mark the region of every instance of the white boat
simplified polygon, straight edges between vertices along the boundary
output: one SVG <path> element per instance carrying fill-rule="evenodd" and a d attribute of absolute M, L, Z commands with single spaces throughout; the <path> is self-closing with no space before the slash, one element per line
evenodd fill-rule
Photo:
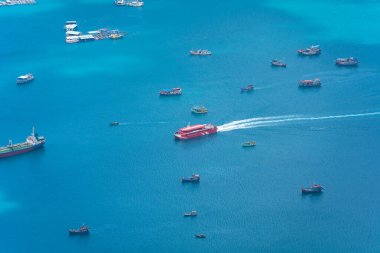
<path fill-rule="evenodd" d="M 141 7 L 145 4 L 144 3 L 143 1 L 135 0 L 133 1 L 127 1 L 126 4 L 127 6 L 134 7 Z"/>
<path fill-rule="evenodd" d="M 20 76 L 16 79 L 16 83 L 18 84 L 22 84 L 30 82 L 34 80 L 34 76 L 30 73 L 25 75 Z"/>
<path fill-rule="evenodd" d="M 72 44 L 70 43 L 75 43 L 79 42 L 79 36 L 67 36 L 66 39 L 66 43 Z"/>
<path fill-rule="evenodd" d="M 197 49 L 199 50 L 191 50 L 190 53 L 192 55 L 201 55 L 199 56 L 211 55 L 212 53 L 211 51 L 202 49 Z"/>
<path fill-rule="evenodd" d="M 123 6 L 126 5 L 126 1 L 124 0 L 116 0 L 115 3 L 115 5 Z"/>
<path fill-rule="evenodd" d="M 77 26 L 77 21 L 66 21 L 65 27 L 64 27 L 66 31 L 73 31 L 77 30 L 78 24 Z"/>

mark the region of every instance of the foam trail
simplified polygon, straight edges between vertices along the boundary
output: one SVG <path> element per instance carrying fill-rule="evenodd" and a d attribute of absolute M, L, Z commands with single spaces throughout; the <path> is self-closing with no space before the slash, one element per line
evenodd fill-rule
<path fill-rule="evenodd" d="M 294 115 L 277 116 L 269 117 L 260 117 L 234 121 L 218 126 L 218 132 L 223 132 L 236 130 L 241 129 L 254 128 L 258 127 L 273 126 L 283 123 L 297 121 L 304 121 L 323 120 L 334 119 L 349 118 L 358 117 L 375 116 L 380 115 L 380 112 L 372 112 L 370 113 L 349 114 L 341 115 L 335 115 L 315 117 L 305 117 Z"/>

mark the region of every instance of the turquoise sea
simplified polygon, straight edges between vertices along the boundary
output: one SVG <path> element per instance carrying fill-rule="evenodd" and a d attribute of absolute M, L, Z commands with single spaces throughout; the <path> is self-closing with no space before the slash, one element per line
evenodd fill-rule
<path fill-rule="evenodd" d="M 380 200 L 377 195 L 380 178 L 380 74 L 379 61 L 380 43 L 379 2 L 367 0 L 243 0 L 236 2 L 221 0 L 146 0 L 143 8 L 118 7 L 110 0 L 38 0 L 37 5 L 0 7 L 0 21 L 3 25 L 0 41 L 0 144 L 6 145 L 10 137 L 15 142 L 23 141 L 33 126 L 48 140 L 44 149 L 0 161 L 0 253 L 133 252 L 189 252 L 336 253 L 380 253 Z M 77 20 L 81 32 L 103 28 L 118 29 L 129 34 L 121 40 L 108 40 L 66 45 L 63 27 L 66 20 Z M 222 131 L 215 135 L 183 142 L 173 140 L 173 132 L 189 123 L 216 123 Z M 355 56 L 361 61 L 358 68 L 339 68 L 334 65 L 335 58 Z M 321 44 L 322 55 L 310 58 L 297 56 L 296 49 Z M 325 193 L 315 196 L 302 196 L 299 188 L 320 182 L 325 188 Z M 68 237 L 67 229 L 88 224 L 92 229 L 89 237 Z M 322 80 L 321 89 L 298 89 L 298 80 L 317 78 Z M 182 86 L 183 95 L 179 97 L 158 97 L 159 89 Z M 15 77 L 30 72 L 36 76 L 35 82 L 20 87 L 15 84 Z M 182 185 L 179 178 L 201 173 L 201 182 L 197 185 Z M 212 57 L 190 57 L 188 50 L 199 48 L 213 50 Z M 210 111 L 205 115 L 191 115 L 190 108 L 194 105 L 205 105 Z M 274 57 L 283 60 L 289 65 L 286 69 L 272 68 L 269 63 Z M 198 218 L 183 219 L 183 213 L 194 209 L 198 211 Z M 257 142 L 256 148 L 242 149 L 241 144 L 249 139 Z M 256 86 L 252 93 L 240 93 L 240 88 L 250 83 Z M 193 238 L 195 233 L 204 233 L 208 238 L 201 240 Z M 123 122 L 119 127 L 108 127 L 111 121 Z"/>

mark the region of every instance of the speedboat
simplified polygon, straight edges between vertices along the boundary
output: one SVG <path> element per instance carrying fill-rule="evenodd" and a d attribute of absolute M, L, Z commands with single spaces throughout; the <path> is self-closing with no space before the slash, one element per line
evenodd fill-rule
<path fill-rule="evenodd" d="M 282 62 L 279 60 L 274 59 L 274 60 L 271 61 L 271 65 L 277 67 L 286 67 L 286 63 Z"/>
<path fill-rule="evenodd" d="M 197 49 L 199 50 L 191 50 L 190 53 L 191 55 L 195 55 L 204 56 L 211 55 L 212 53 L 211 51 L 202 49 Z"/>
<path fill-rule="evenodd" d="M 194 106 L 191 108 L 191 112 L 197 114 L 204 114 L 208 112 L 208 109 L 206 107 L 202 106 Z"/>
<path fill-rule="evenodd" d="M 28 74 L 17 77 L 16 82 L 18 84 L 22 84 L 30 82 L 34 80 L 34 78 L 33 74 L 30 73 Z"/>
<path fill-rule="evenodd" d="M 250 141 L 243 143 L 242 146 L 245 147 L 251 147 L 256 145 L 256 142 L 254 141 Z"/>
<path fill-rule="evenodd" d="M 88 235 L 90 231 L 88 226 L 83 225 L 78 229 L 69 229 L 69 235 Z"/>
<path fill-rule="evenodd" d="M 195 234 L 196 239 L 197 238 L 201 238 L 202 239 L 206 238 L 206 235 L 204 234 Z"/>
<path fill-rule="evenodd" d="M 304 194 L 321 193 L 323 189 L 324 188 L 320 185 L 318 184 L 314 184 L 310 187 L 301 188 L 301 192 Z"/>
<path fill-rule="evenodd" d="M 340 58 L 336 59 L 336 65 L 343 66 L 357 66 L 359 62 L 358 61 L 357 59 L 353 57 L 348 57 L 350 58 Z"/>
<path fill-rule="evenodd" d="M 121 124 L 118 122 L 112 122 L 111 121 L 110 126 L 118 126 Z"/>
<path fill-rule="evenodd" d="M 198 174 L 194 174 L 190 177 L 184 177 L 181 179 L 182 183 L 190 182 L 191 183 L 196 183 L 200 182 L 200 175 Z"/>
<path fill-rule="evenodd" d="M 185 212 L 184 215 L 184 217 L 193 217 L 197 216 L 197 211 L 194 210 L 190 212 Z"/>
<path fill-rule="evenodd" d="M 248 92 L 253 90 L 254 88 L 255 87 L 251 84 L 247 85 L 246 87 L 242 87 L 241 90 L 241 92 Z"/>

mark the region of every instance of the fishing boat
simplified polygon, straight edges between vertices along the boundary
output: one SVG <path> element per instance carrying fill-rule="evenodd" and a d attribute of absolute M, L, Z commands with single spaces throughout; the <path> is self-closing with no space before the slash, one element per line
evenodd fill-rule
<path fill-rule="evenodd" d="M 24 84 L 30 82 L 34 80 L 34 78 L 33 74 L 30 73 L 28 74 L 17 77 L 16 82 L 18 84 Z"/>
<path fill-rule="evenodd" d="M 196 183 L 200 182 L 200 175 L 198 174 L 194 174 L 190 177 L 184 177 L 181 179 L 182 183 L 186 183 L 188 182 L 192 183 Z"/>
<path fill-rule="evenodd" d="M 14 145 L 10 139 L 8 145 L 1 147 L 0 148 L 0 158 L 2 158 L 12 156 L 23 153 L 29 152 L 35 150 L 44 146 L 45 142 L 45 138 L 42 136 L 38 136 L 38 135 L 32 127 L 32 134 L 27 137 L 25 142 L 15 144 Z"/>
<path fill-rule="evenodd" d="M 241 90 L 241 92 L 246 92 L 253 91 L 254 87 L 252 84 L 248 84 L 246 87 L 242 87 Z"/>
<path fill-rule="evenodd" d="M 217 131 L 217 126 L 215 126 L 211 124 L 198 124 L 196 125 L 188 126 L 180 129 L 174 134 L 175 138 L 181 140 L 185 140 L 199 137 L 207 135 L 216 133 Z"/>
<path fill-rule="evenodd" d="M 202 234 L 195 234 L 195 238 L 203 239 L 206 238 L 206 235 Z"/>
<path fill-rule="evenodd" d="M 133 1 L 127 1 L 126 5 L 130 7 L 142 7 L 144 4 L 144 2 L 137 0 Z"/>
<path fill-rule="evenodd" d="M 299 87 L 319 87 L 321 86 L 321 82 L 320 79 L 317 78 L 313 80 L 300 80 L 299 83 Z"/>
<path fill-rule="evenodd" d="M 321 185 L 317 184 L 314 184 L 310 187 L 301 188 L 301 192 L 304 194 L 321 193 L 323 191 L 323 187 Z"/>
<path fill-rule="evenodd" d="M 251 147 L 256 145 L 256 142 L 254 141 L 250 141 L 243 143 L 242 146 L 245 147 Z"/>
<path fill-rule="evenodd" d="M 193 217 L 197 216 L 197 211 L 194 210 L 190 212 L 185 212 L 184 215 L 184 217 Z"/>
<path fill-rule="evenodd" d="M 118 122 L 112 122 L 111 121 L 110 126 L 118 126 L 121 124 Z"/>
<path fill-rule="evenodd" d="M 194 106 L 191 108 L 191 112 L 195 114 L 204 114 L 208 112 L 208 109 L 206 107 L 202 106 Z"/>
<path fill-rule="evenodd" d="M 212 53 L 211 51 L 202 49 L 197 49 L 199 50 L 191 50 L 190 53 L 191 55 L 206 56 L 211 55 Z"/>
<path fill-rule="evenodd" d="M 353 57 L 348 57 L 350 58 L 340 58 L 336 59 L 336 65 L 343 66 L 357 66 L 359 62 L 358 61 L 357 59 Z"/>
<path fill-rule="evenodd" d="M 286 67 L 286 63 L 283 62 L 279 60 L 277 60 L 275 59 L 271 61 L 271 65 L 277 67 Z"/>
<path fill-rule="evenodd" d="M 77 229 L 69 229 L 68 231 L 70 236 L 71 235 L 88 235 L 90 232 L 90 230 L 88 226 L 82 225 L 83 226 L 79 226 L 81 227 Z"/>
<path fill-rule="evenodd" d="M 301 49 L 297 50 L 298 54 L 301 55 L 306 56 L 310 56 L 317 55 L 321 53 L 321 50 L 319 45 L 314 45 L 310 46 L 311 47 L 305 49 Z"/>
<path fill-rule="evenodd" d="M 159 92 L 160 95 L 163 96 L 177 95 L 181 95 L 182 93 L 182 89 L 180 88 L 174 88 L 170 89 L 164 89 Z"/>

